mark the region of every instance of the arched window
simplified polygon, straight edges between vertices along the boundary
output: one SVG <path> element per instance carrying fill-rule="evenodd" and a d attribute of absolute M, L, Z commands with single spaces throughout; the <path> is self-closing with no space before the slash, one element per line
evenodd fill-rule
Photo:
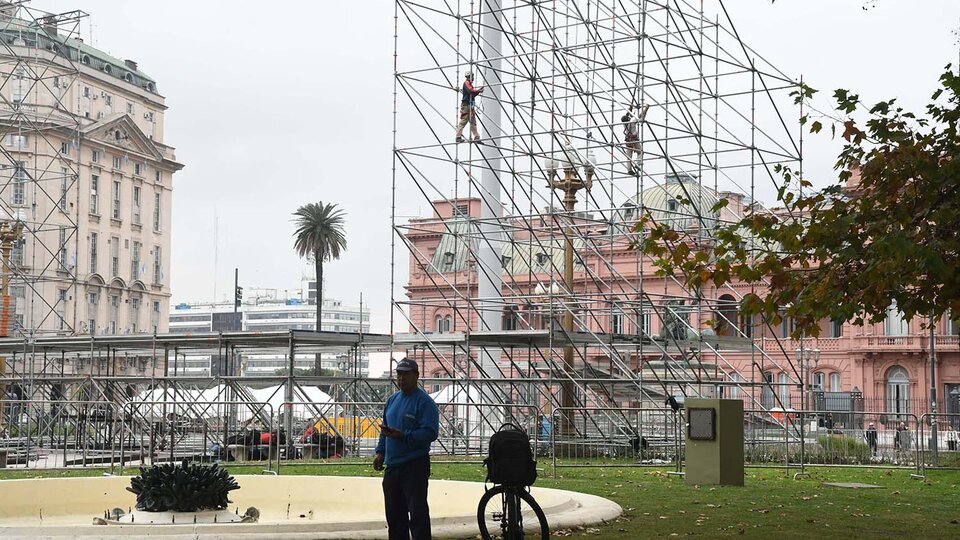
<path fill-rule="evenodd" d="M 909 375 L 906 369 L 900 366 L 893 366 L 887 371 L 886 380 L 887 402 L 887 412 L 890 414 L 900 415 L 909 413 Z"/>
<path fill-rule="evenodd" d="M 825 374 L 822 372 L 815 372 L 813 378 L 813 391 L 821 391 L 825 390 Z"/>
<path fill-rule="evenodd" d="M 443 329 L 444 321 L 442 316 L 441 315 L 437 315 L 435 319 L 434 331 L 438 333 L 442 333 L 444 331 Z"/>
<path fill-rule="evenodd" d="M 841 374 L 837 372 L 830 373 L 830 392 L 841 392 Z"/>
<path fill-rule="evenodd" d="M 737 322 L 737 303 L 735 298 L 727 293 L 718 298 L 718 307 L 714 314 L 715 320 L 715 326 L 717 335 L 726 336 L 733 336 L 737 334 L 736 324 Z"/>
<path fill-rule="evenodd" d="M 444 320 L 444 332 L 448 332 L 452 331 L 452 317 L 451 315 L 447 315 Z"/>

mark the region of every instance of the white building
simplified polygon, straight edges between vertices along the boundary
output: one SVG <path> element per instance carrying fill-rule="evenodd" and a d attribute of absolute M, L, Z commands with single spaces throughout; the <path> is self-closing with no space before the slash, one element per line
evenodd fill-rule
<path fill-rule="evenodd" d="M 249 292 L 248 299 L 237 308 L 237 318 L 231 321 L 235 306 L 230 302 L 180 303 L 171 308 L 169 316 L 169 333 L 202 333 L 216 331 L 243 331 L 316 330 L 316 304 L 298 299 L 286 299 L 278 297 L 276 291 L 261 289 Z M 350 333 L 369 332 L 370 324 L 368 306 L 346 305 L 339 300 L 324 299 L 322 313 L 322 331 Z M 288 363 L 283 354 L 246 355 L 240 360 L 241 371 L 238 375 L 255 376 L 272 376 L 286 368 Z M 176 366 L 171 366 L 170 373 L 178 375 L 211 375 L 211 358 L 207 356 L 188 356 L 176 359 Z M 344 353 L 324 353 L 321 357 L 321 368 L 346 372 L 353 358 Z M 310 370 L 314 369 L 315 357 L 311 353 L 295 357 L 295 369 Z M 367 353 L 359 357 L 361 375 L 366 376 L 369 359 Z"/>

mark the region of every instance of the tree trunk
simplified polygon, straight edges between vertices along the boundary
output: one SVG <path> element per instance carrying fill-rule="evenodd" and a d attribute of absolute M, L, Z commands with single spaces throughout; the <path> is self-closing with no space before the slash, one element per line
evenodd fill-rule
<path fill-rule="evenodd" d="M 316 302 L 316 326 L 315 331 L 318 332 L 322 331 L 322 278 L 323 270 L 322 257 L 315 253 L 315 273 L 317 281 L 316 286 L 317 295 Z M 320 376 L 322 372 L 322 356 L 319 352 L 315 354 L 314 376 Z"/>

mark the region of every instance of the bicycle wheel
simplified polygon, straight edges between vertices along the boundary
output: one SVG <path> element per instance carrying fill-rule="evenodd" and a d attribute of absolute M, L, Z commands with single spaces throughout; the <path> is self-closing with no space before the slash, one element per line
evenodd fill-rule
<path fill-rule="evenodd" d="M 507 487 L 499 485 L 486 491 L 478 503 L 477 519 L 481 537 L 485 540 L 500 539 L 504 540 L 549 539 L 549 528 L 545 515 L 537 502 L 527 491 L 520 487 Z"/>

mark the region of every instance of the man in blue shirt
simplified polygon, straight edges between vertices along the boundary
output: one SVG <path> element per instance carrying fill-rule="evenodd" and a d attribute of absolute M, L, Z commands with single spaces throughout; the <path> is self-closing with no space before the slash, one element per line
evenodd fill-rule
<path fill-rule="evenodd" d="M 418 386 L 418 367 L 415 361 L 404 358 L 398 362 L 395 369 L 397 382 L 400 391 L 389 397 L 385 405 L 380 435 L 373 464 L 375 470 L 382 470 L 386 467 L 382 484 L 390 540 L 408 540 L 412 534 L 413 540 L 429 540 L 431 536 L 429 509 L 427 501 L 428 481 L 430 473 L 429 451 L 431 443 L 438 438 L 439 420 L 438 408 L 432 398 Z"/>

